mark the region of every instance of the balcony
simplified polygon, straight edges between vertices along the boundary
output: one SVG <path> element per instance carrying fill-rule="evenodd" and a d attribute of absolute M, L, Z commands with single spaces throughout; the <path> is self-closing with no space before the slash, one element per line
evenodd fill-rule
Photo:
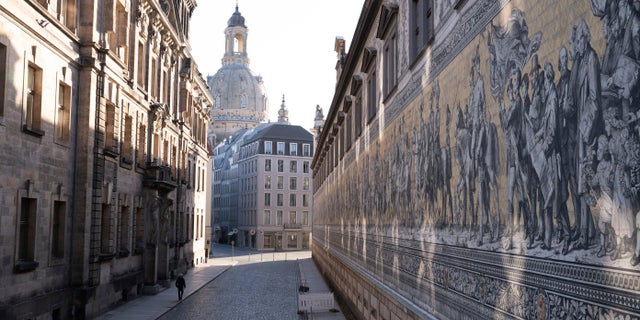
<path fill-rule="evenodd" d="M 155 162 L 148 163 L 147 167 L 145 171 L 144 181 L 143 182 L 145 187 L 147 187 L 161 191 L 169 192 L 174 190 L 177 186 L 171 176 L 171 167 L 163 165 L 161 165 L 154 161 Z"/>
<path fill-rule="evenodd" d="M 302 230 L 302 224 L 294 223 L 287 223 L 289 224 L 284 224 L 284 230 Z"/>

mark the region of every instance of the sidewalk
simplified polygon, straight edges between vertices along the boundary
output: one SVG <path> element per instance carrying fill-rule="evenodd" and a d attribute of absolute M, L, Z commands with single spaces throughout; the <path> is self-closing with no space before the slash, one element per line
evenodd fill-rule
<path fill-rule="evenodd" d="M 122 319 L 127 320 L 155 320 L 174 307 L 179 303 L 177 296 L 177 290 L 174 286 L 174 281 L 171 281 L 171 287 L 166 289 L 155 295 L 143 295 L 95 318 L 98 320 Z M 186 285 L 183 300 L 191 295 L 226 271 L 233 265 L 237 264 L 237 260 L 236 262 L 214 259 L 209 259 L 209 262 L 189 270 L 185 276 Z"/>

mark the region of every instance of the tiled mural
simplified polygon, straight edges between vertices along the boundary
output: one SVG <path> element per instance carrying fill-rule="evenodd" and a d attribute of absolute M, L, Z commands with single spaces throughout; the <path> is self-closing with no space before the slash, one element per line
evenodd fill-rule
<path fill-rule="evenodd" d="M 314 240 L 338 257 L 355 264 L 420 307 L 453 316 L 436 304 L 476 311 L 480 318 L 523 318 L 636 319 L 640 317 L 640 89 L 637 81 L 640 70 L 640 1 L 601 0 L 491 1 L 474 1 L 449 35 L 433 47 L 423 70 L 386 103 L 377 130 L 370 130 L 316 192 Z M 445 9 L 438 9 L 441 17 L 447 16 Z"/>

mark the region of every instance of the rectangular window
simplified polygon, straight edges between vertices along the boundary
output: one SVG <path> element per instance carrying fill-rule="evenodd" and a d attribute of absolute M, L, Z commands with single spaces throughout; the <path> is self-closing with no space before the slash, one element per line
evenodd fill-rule
<path fill-rule="evenodd" d="M 139 41 L 138 45 L 137 56 L 137 83 L 140 88 L 145 89 L 146 89 L 145 85 L 146 75 L 146 58 L 145 47 L 143 43 Z"/>
<path fill-rule="evenodd" d="M 37 212 L 37 199 L 31 198 L 22 198 L 20 211 L 18 237 L 18 249 L 17 260 L 22 261 L 34 261 L 35 257 L 36 222 Z"/>
<path fill-rule="evenodd" d="M 264 206 L 268 207 L 271 206 L 271 194 L 269 193 L 265 193 L 264 196 Z"/>
<path fill-rule="evenodd" d="M 302 155 L 306 157 L 312 156 L 311 155 L 310 148 L 311 148 L 310 144 L 303 144 L 303 153 Z"/>
<path fill-rule="evenodd" d="M 112 249 L 111 245 L 112 233 L 111 227 L 112 225 L 111 206 L 106 204 L 102 206 L 101 219 L 101 227 L 100 248 L 102 253 L 111 253 Z"/>
<path fill-rule="evenodd" d="M 281 207 L 282 205 L 283 207 L 283 194 L 279 193 L 277 195 L 277 206 Z"/>
<path fill-rule="evenodd" d="M 69 141 L 70 135 L 70 126 L 69 121 L 70 117 L 71 95 L 71 87 L 61 82 L 58 88 L 58 102 L 56 114 L 55 132 L 55 136 L 56 140 L 61 142 L 65 142 Z"/>
<path fill-rule="evenodd" d="M 384 92 L 385 96 L 389 94 L 395 87 L 397 83 L 397 76 L 396 72 L 397 60 L 397 42 L 396 38 L 395 26 L 393 26 L 392 31 L 386 40 L 384 51 Z"/>
<path fill-rule="evenodd" d="M 305 225 L 309 225 L 309 211 L 303 211 L 303 215 L 302 220 L 303 218 L 302 224 Z"/>
<path fill-rule="evenodd" d="M 105 130 L 104 142 L 105 146 L 105 150 L 113 152 L 117 152 L 115 142 L 115 120 L 116 106 L 111 103 L 107 103 L 106 106 Z"/>
<path fill-rule="evenodd" d="M 310 178 L 308 177 L 303 177 L 303 190 L 309 190 L 310 180 Z"/>
<path fill-rule="evenodd" d="M 285 188 L 283 186 L 283 176 L 278 176 L 277 179 L 277 189 L 281 189 Z"/>
<path fill-rule="evenodd" d="M 151 96 L 157 100 L 158 96 L 158 88 L 157 67 L 157 63 L 155 58 L 151 58 L 151 77 L 150 82 L 149 80 L 150 86 Z"/>
<path fill-rule="evenodd" d="M 307 194 L 303 194 L 302 197 L 303 205 L 302 203 L 303 207 L 308 207 L 309 205 L 308 199 L 308 195 Z"/>
<path fill-rule="evenodd" d="M 278 160 L 278 172 L 284 172 L 284 161 L 282 160 Z"/>
<path fill-rule="evenodd" d="M 297 222 L 297 216 L 296 211 L 290 211 L 289 219 L 289 223 L 292 224 L 296 224 Z"/>
<path fill-rule="evenodd" d="M 297 148 L 298 144 L 296 143 L 290 143 L 290 147 L 289 154 L 292 156 L 297 156 Z"/>
<path fill-rule="evenodd" d="M 265 170 L 266 172 L 270 172 L 271 170 L 271 159 L 265 159 Z"/>
<path fill-rule="evenodd" d="M 144 165 L 146 160 L 145 157 L 146 135 L 146 127 L 143 123 L 139 123 L 138 128 L 137 136 L 136 153 L 136 161 L 140 166 Z"/>
<path fill-rule="evenodd" d="M 120 212 L 118 221 L 119 227 L 119 232 L 118 230 L 119 236 L 118 245 L 119 253 L 123 254 L 125 253 L 128 255 L 130 251 L 129 246 L 130 248 L 129 241 L 130 238 L 129 233 L 129 227 L 130 223 L 129 218 L 129 206 L 122 206 Z"/>
<path fill-rule="evenodd" d="M 358 91 L 356 95 L 355 104 L 355 135 L 356 139 L 359 138 L 362 132 L 363 112 L 362 98 L 361 91 Z"/>
<path fill-rule="evenodd" d="M 345 149 L 346 151 L 350 150 L 352 143 L 352 114 L 351 112 L 347 114 L 345 122 L 346 122 L 345 126 L 344 126 L 346 130 L 345 137 L 345 145 L 346 143 Z"/>
<path fill-rule="evenodd" d="M 54 201 L 53 215 L 52 220 L 51 243 L 51 254 L 52 258 L 57 259 L 64 258 L 64 241 L 66 217 L 66 202 L 58 201 Z"/>
<path fill-rule="evenodd" d="M 123 162 L 128 163 L 132 163 L 133 146 L 132 145 L 132 136 L 133 132 L 132 128 L 133 124 L 133 120 L 132 116 L 125 114 L 124 116 L 122 138 L 122 152 Z"/>
<path fill-rule="evenodd" d="M 280 155 L 285 155 L 285 143 L 283 142 L 277 142 L 277 154 Z"/>
<path fill-rule="evenodd" d="M 290 201 L 289 206 L 291 207 L 295 207 L 296 205 L 297 200 L 296 198 L 296 194 L 290 194 Z"/>
<path fill-rule="evenodd" d="M 367 123 L 371 122 L 375 116 L 377 111 L 377 91 L 376 93 L 377 88 L 376 73 L 374 68 L 372 70 L 369 77 L 367 83 L 367 94 L 368 92 L 367 99 L 368 97 L 367 106 L 368 104 L 367 113 L 368 111 Z"/>
<path fill-rule="evenodd" d="M 7 57 L 7 47 L 0 42 L 0 117 L 4 116 L 5 101 L 5 97 L 7 70 L 7 64 L 8 66 Z"/>
<path fill-rule="evenodd" d="M 310 171 L 310 162 L 308 161 L 303 161 L 303 173 L 309 173 Z"/>
<path fill-rule="evenodd" d="M 271 189 L 271 176 L 265 176 L 265 189 Z"/>
<path fill-rule="evenodd" d="M 271 223 L 271 219 L 270 210 L 264 210 L 263 219 L 263 224 L 266 225 L 270 225 Z"/>
<path fill-rule="evenodd" d="M 278 225 L 282 225 L 283 223 L 283 212 L 282 210 L 278 210 L 277 212 L 276 223 Z"/>
<path fill-rule="evenodd" d="M 265 154 L 272 154 L 272 141 L 266 141 L 264 142 Z"/>
<path fill-rule="evenodd" d="M 26 91 L 25 114 L 25 130 L 41 135 L 45 135 L 41 130 L 41 114 L 42 82 L 42 70 L 31 64 L 29 64 L 27 72 L 27 86 Z"/>
<path fill-rule="evenodd" d="M 133 225 L 133 231 L 132 233 L 133 237 L 132 241 L 135 249 L 133 253 L 141 253 L 144 246 L 144 217 L 142 208 L 136 208 L 135 211 Z"/>
<path fill-rule="evenodd" d="M 411 0 L 410 7 L 410 18 L 409 25 L 410 29 L 409 31 L 412 36 L 410 40 L 410 57 L 411 61 L 415 60 L 422 51 L 424 47 L 432 41 L 433 37 L 433 26 L 432 3 L 433 0 Z"/>
<path fill-rule="evenodd" d="M 294 161 L 290 161 L 290 173 L 297 173 L 297 161 L 293 160 Z"/>
<path fill-rule="evenodd" d="M 297 190 L 297 177 L 290 177 L 290 185 L 289 189 L 292 190 Z"/>

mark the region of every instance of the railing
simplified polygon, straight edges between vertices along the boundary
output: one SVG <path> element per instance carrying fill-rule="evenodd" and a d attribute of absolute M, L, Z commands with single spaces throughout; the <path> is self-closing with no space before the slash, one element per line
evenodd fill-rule
<path fill-rule="evenodd" d="M 287 230 L 301 230 L 302 228 L 302 224 L 292 223 L 287 223 L 289 224 L 284 224 L 284 229 Z"/>

